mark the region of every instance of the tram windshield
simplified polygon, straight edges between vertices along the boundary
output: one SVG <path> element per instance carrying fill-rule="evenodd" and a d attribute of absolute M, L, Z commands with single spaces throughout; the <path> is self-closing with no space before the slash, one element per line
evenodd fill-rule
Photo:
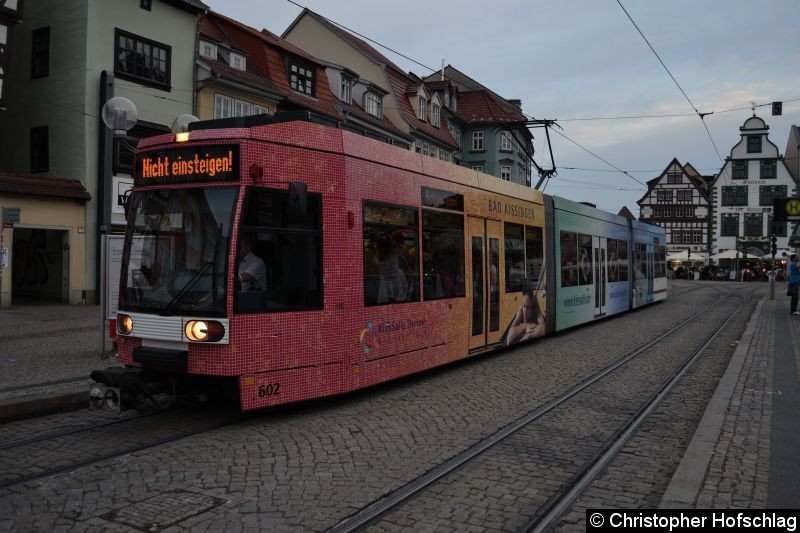
<path fill-rule="evenodd" d="M 202 188 L 140 191 L 134 195 L 129 216 L 130 222 L 123 257 L 120 302 L 120 310 L 157 313 L 164 316 L 179 315 L 225 316 L 228 255 L 237 188 L 231 187 Z"/>

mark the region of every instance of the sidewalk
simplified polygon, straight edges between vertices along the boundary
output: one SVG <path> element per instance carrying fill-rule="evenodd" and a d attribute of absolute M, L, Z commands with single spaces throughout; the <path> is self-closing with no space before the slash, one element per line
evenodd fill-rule
<path fill-rule="evenodd" d="M 780 283 L 774 300 L 763 299 L 756 308 L 686 452 L 663 497 L 659 509 L 692 508 L 759 509 L 800 508 L 800 495 L 796 489 L 800 466 L 800 317 L 789 315 L 789 298 L 784 295 Z"/>
<path fill-rule="evenodd" d="M 88 388 L 91 382 L 89 375 L 92 370 L 116 365 L 112 352 L 100 355 L 100 310 L 98 305 L 27 304 L 0 310 L 0 422 L 79 408 L 88 405 Z"/>

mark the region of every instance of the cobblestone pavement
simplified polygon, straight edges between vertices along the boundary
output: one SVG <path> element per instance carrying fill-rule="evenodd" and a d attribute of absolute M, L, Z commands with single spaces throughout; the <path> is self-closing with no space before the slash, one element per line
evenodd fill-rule
<path fill-rule="evenodd" d="M 486 357 L 482 357 L 346 396 L 262 413 L 246 423 L 105 462 L 61 476 L 0 489 L 0 530 L 30 531 L 34 530 L 95 531 L 164 528 L 168 531 L 198 530 L 263 531 L 320 531 L 332 526 L 367 504 L 396 489 L 512 421 L 543 404 L 581 380 L 717 299 L 716 291 L 697 283 L 673 284 L 685 291 L 664 303 Z M 46 417 L 6 424 L 2 429 L 7 434 L 42 431 L 62 418 Z M 472 486 L 467 496 L 499 504 L 499 495 L 481 492 L 481 486 Z M 471 521 L 466 530 L 485 531 L 499 525 Z M 721 283 L 714 287 L 733 291 L 744 285 Z M 408 529 L 410 524 L 398 522 L 398 529 Z"/>
<path fill-rule="evenodd" d="M 35 394 L 55 394 L 78 390 L 87 390 L 90 372 L 99 367 L 113 366 L 117 363 L 108 353 L 100 357 L 100 311 L 97 305 L 74 306 L 51 304 L 28 304 L 0 311 L 0 402 L 9 402 Z"/>

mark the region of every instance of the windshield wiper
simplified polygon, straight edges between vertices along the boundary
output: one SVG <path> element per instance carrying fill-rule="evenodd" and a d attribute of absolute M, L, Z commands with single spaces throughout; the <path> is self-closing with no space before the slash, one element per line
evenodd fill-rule
<path fill-rule="evenodd" d="M 202 265 L 202 267 L 196 272 L 193 275 L 190 279 L 168 304 L 160 316 L 170 316 L 174 311 L 178 304 L 188 293 L 189 289 L 193 287 L 201 277 L 209 268 L 214 266 L 212 261 L 208 261 Z"/>

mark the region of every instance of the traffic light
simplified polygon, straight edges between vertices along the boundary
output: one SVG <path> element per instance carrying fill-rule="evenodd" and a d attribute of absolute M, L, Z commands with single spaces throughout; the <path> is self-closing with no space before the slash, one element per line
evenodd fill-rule
<path fill-rule="evenodd" d="M 774 237 L 771 237 L 771 249 L 773 257 L 774 257 L 777 252 L 777 237 L 772 236 Z"/>
<path fill-rule="evenodd" d="M 774 116 L 778 116 L 782 115 L 782 102 L 780 101 L 774 101 L 776 102 L 772 102 L 772 115 Z"/>

